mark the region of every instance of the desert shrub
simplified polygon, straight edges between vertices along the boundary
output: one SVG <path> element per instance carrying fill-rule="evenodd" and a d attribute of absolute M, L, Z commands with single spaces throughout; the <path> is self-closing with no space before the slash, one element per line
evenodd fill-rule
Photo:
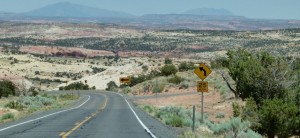
<path fill-rule="evenodd" d="M 16 86 L 11 81 L 3 80 L 4 81 L 0 81 L 0 98 L 3 97 L 8 97 L 10 95 L 16 95 Z"/>
<path fill-rule="evenodd" d="M 5 104 L 5 106 L 4 107 L 12 109 L 15 109 L 19 111 L 23 110 L 24 106 L 19 102 L 15 101 L 10 101 L 9 103 Z"/>
<path fill-rule="evenodd" d="M 144 65 L 143 64 L 142 68 L 144 72 L 148 70 L 148 66 Z"/>
<path fill-rule="evenodd" d="M 161 74 L 165 76 L 168 76 L 173 74 L 174 76 L 178 71 L 178 69 L 174 66 L 176 65 L 171 64 L 168 64 L 164 65 L 161 69 Z"/>
<path fill-rule="evenodd" d="M 145 75 L 132 76 L 130 77 L 131 79 L 131 84 L 130 82 L 129 86 L 135 86 L 137 84 L 141 83 L 145 81 L 150 80 L 158 76 L 160 76 L 160 72 L 156 71 L 157 70 L 152 70 L 149 74 Z"/>
<path fill-rule="evenodd" d="M 233 117 L 239 117 L 241 113 L 241 107 L 237 102 L 233 102 L 232 104 L 233 110 Z"/>
<path fill-rule="evenodd" d="M 14 114 L 10 113 L 6 113 L 8 114 L 4 114 L 1 118 L 1 121 L 9 119 L 14 119 Z"/>
<path fill-rule="evenodd" d="M 297 85 L 294 80 L 296 72 L 293 72 L 291 65 L 286 57 L 275 57 L 270 53 L 266 52 L 262 52 L 256 53 L 250 52 L 244 49 L 240 49 L 236 51 L 231 51 L 230 49 L 227 53 L 228 59 L 228 63 L 229 74 L 236 83 L 235 93 L 234 91 L 235 96 L 240 98 L 244 100 L 252 97 L 258 106 L 262 105 L 265 99 L 273 99 L 277 97 L 286 97 L 288 91 L 293 85 Z M 284 84 L 281 82 L 287 82 Z"/>
<path fill-rule="evenodd" d="M 165 58 L 164 63 L 165 64 L 172 64 L 172 60 L 169 58 Z"/>
<path fill-rule="evenodd" d="M 62 85 L 60 88 L 59 86 L 59 89 L 60 91 L 65 89 L 64 88 Z"/>
<path fill-rule="evenodd" d="M 183 89 L 181 88 L 186 89 L 189 87 L 189 82 L 188 82 L 185 80 L 181 82 L 180 85 L 179 89 Z"/>
<path fill-rule="evenodd" d="M 32 92 L 32 96 L 37 96 L 38 94 L 39 93 L 35 90 L 33 91 Z"/>
<path fill-rule="evenodd" d="M 152 70 L 150 73 L 149 75 L 148 73 L 148 78 L 151 79 L 155 78 L 156 77 L 161 76 L 161 73 L 160 72 L 156 70 Z"/>
<path fill-rule="evenodd" d="M 185 62 L 181 62 L 178 68 L 179 68 L 179 71 L 183 72 L 181 71 L 186 71 L 195 69 L 195 68 L 194 64 L 190 62 L 190 63 Z"/>
<path fill-rule="evenodd" d="M 55 100 L 53 98 L 41 96 L 39 95 L 38 95 L 34 97 L 27 96 L 21 97 L 20 98 L 17 102 L 18 102 L 24 106 L 24 107 L 29 109 L 29 111 L 34 111 L 44 106 L 48 106 L 54 104 L 55 102 Z"/>
<path fill-rule="evenodd" d="M 261 138 L 263 137 L 259 134 L 250 129 L 245 132 L 245 131 L 240 132 L 237 136 L 239 138 Z"/>
<path fill-rule="evenodd" d="M 61 100 L 72 100 L 77 99 L 80 97 L 78 95 L 72 94 L 59 94 L 60 101 Z"/>
<path fill-rule="evenodd" d="M 39 102 L 41 102 L 43 106 L 47 106 L 51 105 L 56 101 L 52 98 L 45 97 L 39 96 L 34 97 L 38 99 L 35 99 Z"/>
<path fill-rule="evenodd" d="M 89 85 L 85 84 L 84 84 L 81 82 L 76 82 L 71 84 L 70 84 L 67 86 L 59 88 L 59 89 L 66 90 L 89 90 Z"/>
<path fill-rule="evenodd" d="M 152 85 L 150 84 L 152 83 L 147 82 L 143 84 L 143 91 L 145 92 L 149 92 Z"/>
<path fill-rule="evenodd" d="M 192 119 L 188 118 L 183 118 L 182 123 L 183 126 L 192 126 L 193 122 Z"/>
<path fill-rule="evenodd" d="M 153 106 L 149 105 L 145 105 L 144 107 L 143 105 L 143 110 L 145 110 L 147 112 L 151 114 L 152 113 L 156 111 L 157 109 Z"/>
<path fill-rule="evenodd" d="M 180 107 L 175 107 L 169 106 L 161 108 L 158 108 L 153 106 L 145 105 L 147 106 L 143 106 L 142 108 L 151 115 L 157 118 L 163 122 L 167 125 L 173 126 L 176 127 L 191 127 L 192 125 L 192 109 L 188 109 Z M 197 113 L 195 115 L 195 126 L 196 128 L 200 126 L 201 125 L 205 125 L 209 127 L 212 127 L 216 125 L 212 123 L 212 122 L 208 120 L 208 115 L 206 114 L 204 114 L 204 122 L 202 123 L 200 123 L 201 118 L 201 114 Z"/>
<path fill-rule="evenodd" d="M 146 75 L 138 75 L 137 77 L 133 76 L 129 77 L 131 78 L 131 84 L 130 82 L 129 86 L 133 86 L 137 84 L 141 83 L 149 79 L 147 77 Z"/>
<path fill-rule="evenodd" d="M 192 124 L 192 111 L 181 107 L 169 107 L 159 108 L 159 109 L 153 106 L 144 106 L 143 109 L 150 114 L 158 118 L 163 121 L 166 125 L 169 125 L 175 127 L 191 126 Z"/>
<path fill-rule="evenodd" d="M 217 112 L 215 116 L 215 118 L 224 118 L 225 117 L 225 113 L 223 112 Z"/>
<path fill-rule="evenodd" d="M 229 63 L 227 58 L 223 57 L 219 57 L 217 58 L 211 62 L 211 66 L 213 69 L 217 69 L 221 68 L 228 67 Z"/>
<path fill-rule="evenodd" d="M 40 75 L 40 71 L 35 71 L 35 75 Z"/>
<path fill-rule="evenodd" d="M 38 91 L 35 90 L 35 87 L 30 87 L 29 92 L 31 92 L 32 97 L 33 96 L 37 96 L 38 95 Z"/>
<path fill-rule="evenodd" d="M 105 71 L 105 69 L 104 68 L 92 67 L 92 71 L 93 70 L 92 72 L 95 74 L 98 73 Z"/>
<path fill-rule="evenodd" d="M 122 89 L 122 92 L 126 94 L 131 93 L 132 92 L 130 88 L 128 87 L 126 87 Z"/>
<path fill-rule="evenodd" d="M 117 89 L 115 88 L 119 88 L 118 87 L 114 81 L 109 81 L 111 82 L 107 83 L 107 87 L 106 90 L 109 91 L 114 91 Z"/>
<path fill-rule="evenodd" d="M 133 76 L 129 77 L 131 78 L 131 84 L 130 82 L 129 86 L 135 86 L 137 84 L 141 83 L 145 81 L 150 80 L 158 76 L 160 76 L 160 72 L 153 70 L 149 73 L 150 74 L 144 75 Z"/>
<path fill-rule="evenodd" d="M 197 136 L 197 134 L 191 131 L 187 131 L 189 132 L 185 132 L 180 135 L 179 138 L 197 138 L 200 136 Z"/>
<path fill-rule="evenodd" d="M 49 106 L 55 103 L 55 99 L 57 99 L 52 96 L 45 97 L 43 96 L 38 95 L 34 97 L 28 96 L 24 96 L 20 97 L 17 101 L 12 101 L 6 104 L 5 107 L 12 108 L 10 109 L 22 110 L 26 109 L 30 112 L 36 111 L 36 110 L 40 109 L 40 108 L 45 106 Z"/>
<path fill-rule="evenodd" d="M 224 83 L 219 89 L 221 95 L 225 100 L 226 97 L 230 95 L 230 90 Z"/>
<path fill-rule="evenodd" d="M 177 115 L 172 115 L 168 116 L 165 120 L 166 125 L 169 125 L 173 127 L 182 127 L 183 125 L 183 118 Z"/>
<path fill-rule="evenodd" d="M 248 133 L 251 133 L 252 136 L 253 136 L 257 138 L 263 137 L 260 134 L 256 133 L 252 133 L 254 131 L 251 130 L 250 127 L 250 122 L 248 121 L 244 121 L 240 118 L 235 117 L 230 120 L 223 123 L 218 124 L 214 124 L 210 126 L 211 130 L 216 134 L 220 135 L 222 134 L 226 136 L 224 137 L 241 137 Z M 252 131 L 250 132 L 247 131 Z"/>
<path fill-rule="evenodd" d="M 299 112 L 297 106 L 293 103 L 288 102 L 284 102 L 284 100 L 275 98 L 276 99 L 266 99 L 260 106 L 260 108 L 258 108 L 256 103 L 253 98 L 248 98 L 245 106 L 240 106 L 237 104 L 233 104 L 233 106 L 234 116 L 238 116 L 242 118 L 244 120 L 249 120 L 251 123 L 251 128 L 261 133 L 261 134 L 265 134 L 269 137 L 273 137 L 277 136 L 282 137 L 288 137 L 296 131 L 299 130 L 299 120 L 298 114 Z M 247 134 L 248 136 L 248 133 L 244 133 Z"/>
<path fill-rule="evenodd" d="M 267 99 L 269 100 L 265 100 L 261 108 L 262 109 L 258 111 L 259 117 L 260 122 L 262 126 L 260 129 L 261 132 L 265 134 L 269 137 L 275 137 L 276 134 L 279 137 L 289 137 L 293 130 L 299 130 L 296 125 L 295 120 L 297 120 L 298 108 L 295 104 L 289 103 L 284 101 L 280 99 Z"/>
<path fill-rule="evenodd" d="M 246 100 L 246 104 L 245 106 L 241 108 L 241 113 L 240 117 L 244 120 L 249 120 L 251 123 L 251 128 L 255 130 L 259 130 L 257 129 L 261 127 L 261 125 L 259 121 L 260 120 L 259 118 L 258 109 L 256 104 L 254 100 L 252 99 L 254 98 L 249 98 Z"/>
<path fill-rule="evenodd" d="M 165 84 L 163 83 L 160 83 L 153 85 L 153 92 L 158 93 L 164 92 L 163 91 L 165 87 Z"/>
<path fill-rule="evenodd" d="M 171 83 L 176 84 L 180 84 L 183 80 L 184 82 L 184 78 L 180 77 L 176 75 L 173 75 L 172 77 L 168 79 L 168 82 Z"/>

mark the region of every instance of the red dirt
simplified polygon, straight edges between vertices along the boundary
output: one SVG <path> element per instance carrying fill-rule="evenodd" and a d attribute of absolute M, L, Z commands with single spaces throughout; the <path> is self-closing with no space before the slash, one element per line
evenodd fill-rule
<path fill-rule="evenodd" d="M 24 78 L 18 75 L 12 73 L 14 72 L 3 70 L 1 71 L 0 72 L 0 80 L 19 80 Z"/>
<path fill-rule="evenodd" d="M 81 57 L 87 57 L 104 56 L 114 56 L 114 55 L 111 51 L 97 50 L 92 50 L 81 48 L 72 48 L 60 47 L 38 46 L 24 46 L 20 48 L 20 51 L 23 52 L 32 53 L 49 55 L 64 56 Z"/>
<path fill-rule="evenodd" d="M 5 114 L 9 112 L 9 111 L 1 109 L 0 110 L 0 116 Z"/>
<path fill-rule="evenodd" d="M 60 56 L 69 57 L 86 57 L 105 56 L 115 56 L 115 55 L 112 51 L 100 50 L 94 50 L 82 48 L 68 47 L 48 46 L 24 46 L 19 49 L 19 51 L 28 53 L 32 53 L 48 55 Z M 136 51 L 119 51 L 119 56 L 124 57 L 172 57 L 183 58 L 187 58 L 191 55 L 185 54 L 184 54 L 180 51 L 173 50 L 175 51 L 161 52 L 157 52 L 159 53 L 154 52 Z M 205 47 L 201 47 L 203 48 L 198 48 L 201 49 L 205 49 Z"/>

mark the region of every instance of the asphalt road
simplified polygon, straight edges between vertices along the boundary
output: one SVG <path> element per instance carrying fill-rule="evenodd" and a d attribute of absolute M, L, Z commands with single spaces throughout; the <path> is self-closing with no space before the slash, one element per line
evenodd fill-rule
<path fill-rule="evenodd" d="M 147 133 L 147 128 L 136 115 L 133 109 L 129 106 L 130 104 L 121 96 L 117 94 L 108 92 L 81 92 L 82 96 L 81 100 L 77 104 L 72 107 L 58 110 L 54 110 L 35 114 L 29 117 L 21 119 L 17 121 L 0 125 L 0 138 L 50 138 L 65 137 L 88 138 L 151 138 L 151 134 Z"/>

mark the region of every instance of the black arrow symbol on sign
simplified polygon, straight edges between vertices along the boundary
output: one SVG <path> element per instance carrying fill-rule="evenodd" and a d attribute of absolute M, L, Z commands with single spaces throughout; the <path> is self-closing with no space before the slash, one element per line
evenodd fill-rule
<path fill-rule="evenodd" d="M 122 78 L 121 81 L 129 81 L 129 79 L 126 79 Z"/>
<path fill-rule="evenodd" d="M 204 76 L 206 76 L 206 71 L 203 67 L 199 67 L 200 71 L 203 71 L 204 72 Z"/>

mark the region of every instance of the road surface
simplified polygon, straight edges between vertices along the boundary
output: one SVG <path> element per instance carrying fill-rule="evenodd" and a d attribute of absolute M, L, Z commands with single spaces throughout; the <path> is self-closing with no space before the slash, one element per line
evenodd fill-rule
<path fill-rule="evenodd" d="M 72 107 L 58 110 L 54 110 L 35 114 L 29 117 L 12 122 L 0 125 L 0 138 L 52 138 L 63 137 L 86 138 L 150 138 L 154 136 L 143 123 L 136 114 L 128 102 L 119 94 L 107 92 L 80 92 L 82 96 L 81 100 L 77 104 Z"/>

